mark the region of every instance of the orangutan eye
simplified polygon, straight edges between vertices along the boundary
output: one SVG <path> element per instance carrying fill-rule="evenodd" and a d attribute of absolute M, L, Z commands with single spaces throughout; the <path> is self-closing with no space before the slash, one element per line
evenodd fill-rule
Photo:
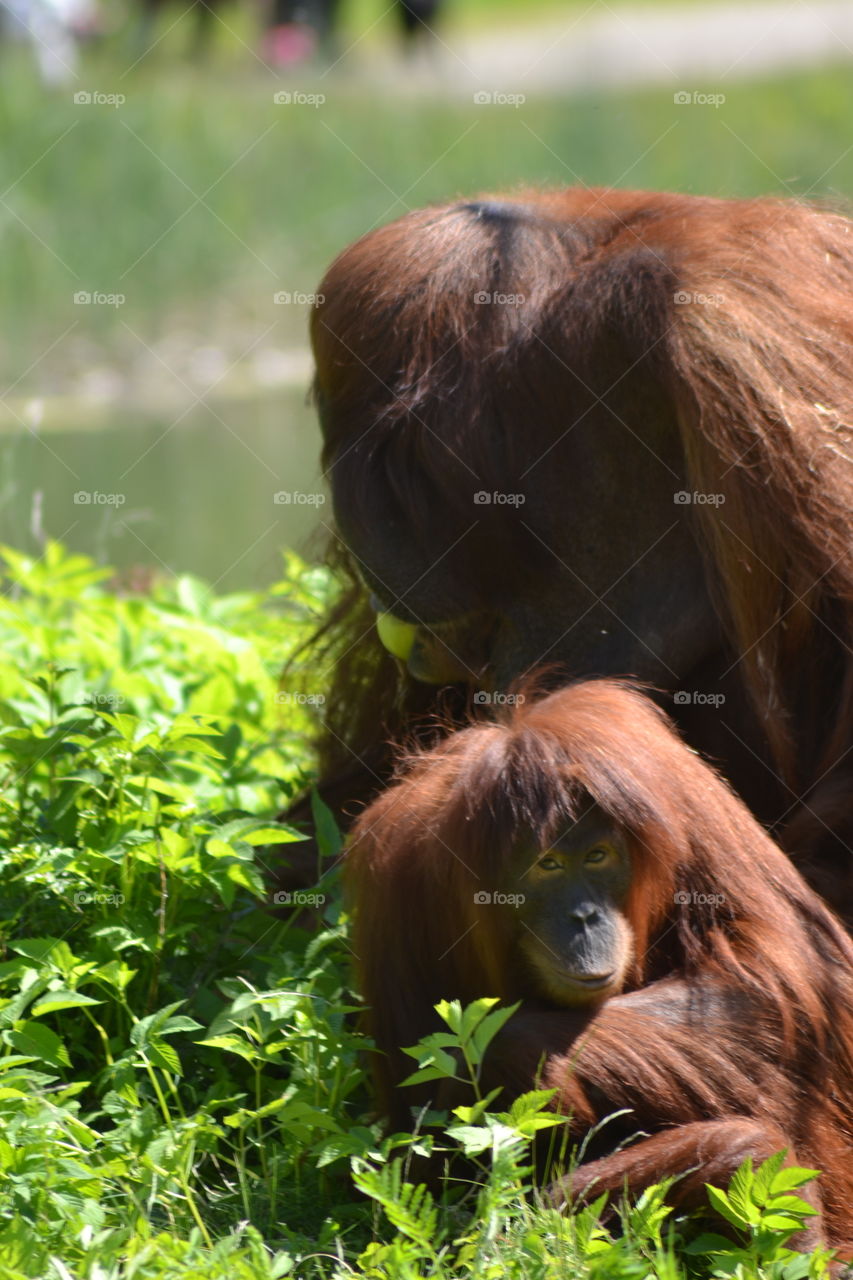
<path fill-rule="evenodd" d="M 610 856 L 610 850 L 602 846 L 596 846 L 587 853 L 584 860 L 585 865 L 598 866 L 602 864 L 608 860 Z"/>
<path fill-rule="evenodd" d="M 547 871 L 561 870 L 561 863 L 556 859 L 550 855 L 546 855 L 537 862 L 538 867 Z"/>

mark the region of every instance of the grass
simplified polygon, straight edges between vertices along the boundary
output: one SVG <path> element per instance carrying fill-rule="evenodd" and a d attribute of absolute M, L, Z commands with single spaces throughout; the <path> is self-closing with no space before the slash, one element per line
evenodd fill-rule
<path fill-rule="evenodd" d="M 144 598 L 123 593 L 91 562 L 49 543 L 38 560 L 3 548 L 0 606 L 0 862 L 0 1275 L 9 1280 L 272 1280 L 284 1277 L 463 1280 L 685 1279 L 714 1275 L 826 1277 L 825 1256 L 794 1257 L 785 1243 L 808 1211 L 793 1193 L 810 1175 L 780 1169 L 780 1161 L 741 1170 L 728 1193 L 713 1193 L 728 1234 L 699 1236 L 696 1224 L 673 1217 L 657 1188 L 622 1210 L 620 1232 L 600 1226 L 601 1202 L 572 1217 L 544 1207 L 531 1192 L 530 1143 L 537 1130 L 560 1123 L 544 1109 L 548 1095 L 528 1094 L 504 1114 L 489 1114 L 489 1100 L 461 1110 L 437 1131 L 385 1140 L 371 1116 L 362 1038 L 353 1024 L 345 918 L 334 876 L 269 912 L 263 875 L 294 837 L 271 819 L 310 764 L 305 738 L 320 701 L 321 673 L 303 668 L 281 683 L 277 672 L 330 592 L 325 576 L 290 563 L 288 577 L 265 593 L 216 596 L 195 578 L 161 581 Z M 479 1183 L 458 1185 L 448 1205 L 406 1182 L 407 1154 L 433 1142 L 483 1167 Z M 487 999 L 463 1010 L 445 1004 L 446 1046 L 457 1046 L 474 1072 L 499 1014 Z M 321 849 L 334 852 L 338 839 L 326 811 L 316 811 Z M 449 1060 L 424 1042 L 417 1065 Z"/>
<path fill-rule="evenodd" d="M 305 344 L 306 304 L 275 305 L 276 292 L 311 294 L 331 257 L 356 235 L 415 206 L 484 190 L 510 190 L 521 183 L 622 185 L 736 196 L 770 192 L 837 198 L 853 189 L 853 153 L 849 152 L 848 122 L 853 111 L 853 84 L 845 68 L 753 84 L 693 86 L 727 94 L 723 106 L 677 106 L 669 89 L 555 100 L 538 95 L 531 84 L 523 107 L 477 107 L 469 102 L 422 100 L 386 86 L 373 95 L 341 74 L 307 79 L 302 90 L 326 95 L 322 106 L 276 106 L 272 97 L 281 84 L 255 66 L 161 72 L 149 63 L 126 75 L 110 60 L 90 62 L 81 80 L 89 89 L 126 95 L 120 107 L 74 105 L 69 92 L 46 96 L 19 62 L 5 68 L 0 120 L 4 144 L 0 173 L 0 298 L 9 323 L 0 376 L 13 398 L 65 389 L 74 371 L 104 362 L 121 367 L 147 357 L 146 347 L 168 334 L 192 331 L 201 343 L 219 343 L 233 359 L 262 335 L 284 347 Z M 123 296 L 123 305 L 78 305 L 73 298 L 79 291 Z"/>

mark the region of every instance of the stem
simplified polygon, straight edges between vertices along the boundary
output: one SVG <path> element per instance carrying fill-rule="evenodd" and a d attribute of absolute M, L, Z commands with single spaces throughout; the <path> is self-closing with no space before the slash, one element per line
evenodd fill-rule
<path fill-rule="evenodd" d="M 195 1197 L 189 1184 L 185 1173 L 179 1162 L 175 1175 L 187 1202 L 191 1214 L 200 1231 L 205 1243 L 208 1248 L 213 1248 L 213 1243 L 199 1211 Z M 171 1115 L 154 1068 L 148 1059 L 146 1054 L 142 1050 L 141 1057 L 155 1093 L 166 1124 L 170 1131 L 174 1134 L 175 1130 Z"/>
<path fill-rule="evenodd" d="M 114 1066 L 114 1060 L 111 1054 L 109 1046 L 109 1039 L 105 1029 L 95 1018 L 88 1007 L 84 1006 L 82 1008 L 84 1015 L 94 1028 L 98 1034 L 102 1043 L 106 1061 L 109 1066 Z"/>
<path fill-rule="evenodd" d="M 259 1113 L 256 1117 L 257 1140 L 260 1159 L 264 1180 L 268 1177 L 266 1146 L 263 1135 L 263 1124 Z M 262 1073 L 261 1068 L 257 1063 L 253 1064 L 255 1087 L 255 1105 L 256 1113 L 260 1111 L 262 1103 Z"/>

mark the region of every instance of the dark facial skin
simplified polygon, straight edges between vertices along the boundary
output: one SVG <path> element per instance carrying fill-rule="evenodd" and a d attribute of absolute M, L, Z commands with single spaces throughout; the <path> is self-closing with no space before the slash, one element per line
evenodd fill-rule
<path fill-rule="evenodd" d="M 650 405 L 642 432 L 627 429 L 640 410 L 634 405 L 620 405 L 618 415 L 589 415 L 552 449 L 534 449 L 525 473 L 526 502 L 518 506 L 484 507 L 473 502 L 463 519 L 436 518 L 427 546 L 417 544 L 403 514 L 392 511 L 382 475 L 369 495 L 373 518 L 367 527 L 350 522 L 346 487 L 333 492 L 338 528 L 359 564 L 364 580 L 386 611 L 418 625 L 418 636 L 407 666 L 414 676 L 430 684 L 464 680 L 481 688 L 506 689 L 513 680 L 544 663 L 558 663 L 571 678 L 598 675 L 631 675 L 664 688 L 681 689 L 699 664 L 722 646 L 720 626 L 709 595 L 696 533 L 696 509 L 673 498 L 687 487 L 676 429 Z M 528 547 L 530 570 L 506 582 L 484 575 L 460 559 L 482 533 L 484 567 L 497 558 L 484 532 L 486 519 L 498 522 L 513 545 Z"/>
<path fill-rule="evenodd" d="M 633 956 L 633 933 L 624 911 L 631 880 L 630 856 L 621 833 L 595 810 L 578 821 L 546 850 L 518 849 L 511 862 L 507 879 L 507 892 L 523 896 L 524 901 L 516 908 L 518 946 L 529 963 L 541 995 L 563 1006 L 586 1006 L 599 1003 L 620 991 Z"/>

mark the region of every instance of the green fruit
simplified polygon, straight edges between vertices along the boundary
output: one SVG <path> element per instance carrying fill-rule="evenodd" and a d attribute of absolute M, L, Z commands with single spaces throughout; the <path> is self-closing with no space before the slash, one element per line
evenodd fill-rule
<path fill-rule="evenodd" d="M 417 628 L 415 624 L 404 621 L 387 612 L 377 613 L 376 622 L 377 631 L 381 642 L 388 652 L 404 662 L 408 660 L 413 648 Z"/>

